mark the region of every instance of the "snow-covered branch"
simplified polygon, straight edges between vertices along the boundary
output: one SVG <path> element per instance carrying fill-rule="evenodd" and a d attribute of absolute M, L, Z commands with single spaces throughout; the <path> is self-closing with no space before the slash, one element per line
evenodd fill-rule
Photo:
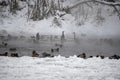
<path fill-rule="evenodd" d="M 104 5 L 113 6 L 120 6 L 120 2 L 110 2 L 97 0 L 83 0 L 85 1 L 80 1 L 80 2 L 72 6 L 70 6 L 70 10 L 71 9 L 79 5 L 84 4 L 91 2 L 94 2 L 99 3 Z"/>
<path fill-rule="evenodd" d="M 70 10 L 80 5 L 85 4 L 92 3 L 96 3 L 109 6 L 112 7 L 113 7 L 113 8 L 117 13 L 120 19 L 120 12 L 118 8 L 116 7 L 120 7 L 120 2 L 110 2 L 97 0 L 83 0 L 85 1 L 81 1 L 74 5 L 73 6 L 69 6 L 69 8 Z"/>
<path fill-rule="evenodd" d="M 96 0 L 91 0 L 94 2 L 95 2 L 106 5 L 113 6 L 120 6 L 120 2 L 109 2 Z"/>

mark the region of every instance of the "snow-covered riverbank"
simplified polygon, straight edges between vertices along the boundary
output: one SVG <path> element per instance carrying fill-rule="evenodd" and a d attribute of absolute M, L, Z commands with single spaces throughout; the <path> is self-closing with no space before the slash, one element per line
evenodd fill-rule
<path fill-rule="evenodd" d="M 120 80 L 120 72 L 119 74 L 120 68 L 120 60 L 111 60 L 107 58 L 103 59 L 97 58 L 93 57 L 95 58 L 84 59 L 78 58 L 74 56 L 67 58 L 59 56 L 52 58 L 37 58 L 29 57 L 25 56 L 25 57 L 16 58 L 8 57 L 0 57 L 0 80 Z"/>

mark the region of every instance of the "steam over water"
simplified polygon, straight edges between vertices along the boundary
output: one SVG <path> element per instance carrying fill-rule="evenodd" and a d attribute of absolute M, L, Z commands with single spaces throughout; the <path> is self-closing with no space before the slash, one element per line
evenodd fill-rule
<path fill-rule="evenodd" d="M 69 36 L 70 37 L 66 37 L 64 41 L 61 43 L 61 41 L 60 36 L 54 36 L 54 34 L 51 38 L 51 35 L 44 35 L 44 36 L 40 38 L 40 40 L 36 42 L 33 38 L 29 37 L 20 38 L 20 37 L 13 38 L 9 40 L 0 40 L 0 52 L 3 53 L 7 51 L 10 52 L 9 49 L 12 48 L 16 48 L 17 50 L 17 54 L 18 52 L 19 56 L 30 56 L 32 55 L 32 51 L 35 50 L 40 54 L 44 52 L 46 52 L 50 53 L 54 55 L 59 55 L 66 56 L 66 57 L 80 54 L 85 53 L 88 55 L 86 56 L 96 56 L 97 54 L 106 56 L 110 56 L 114 54 L 120 55 L 120 39 L 116 38 L 106 38 L 92 37 L 88 37 L 90 38 L 83 36 L 79 37 L 74 40 L 74 38 Z M 51 53 L 51 49 L 54 48 L 52 49 L 57 48 L 61 49 L 60 50 L 59 52 L 55 52 Z M 4 42 L 8 43 L 8 46 L 6 47 L 2 46 L 2 42 Z M 61 46 L 55 46 L 55 44 L 62 44 L 64 46 L 60 47 Z"/>

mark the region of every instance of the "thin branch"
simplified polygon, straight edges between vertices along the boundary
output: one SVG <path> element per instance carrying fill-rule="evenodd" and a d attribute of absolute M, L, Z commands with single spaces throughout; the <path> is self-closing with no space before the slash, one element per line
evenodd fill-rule
<path fill-rule="evenodd" d="M 82 1 L 74 5 L 69 7 L 71 9 L 76 7 L 82 4 L 85 4 L 91 2 L 95 2 L 106 5 L 111 6 L 120 6 L 120 2 L 115 2 L 117 3 L 111 2 L 102 1 L 96 0 L 85 0 L 87 1 Z"/>
<path fill-rule="evenodd" d="M 120 13 L 118 9 L 117 8 L 118 5 L 120 8 L 120 2 L 109 2 L 96 0 L 85 0 L 87 1 L 82 1 L 68 8 L 71 9 L 72 9 L 82 4 L 87 4 L 91 2 L 93 2 L 94 4 L 94 2 L 105 5 L 113 7 L 118 14 L 118 15 L 120 19 Z"/>
<path fill-rule="evenodd" d="M 115 7 L 117 6 L 113 6 L 113 7 L 118 14 L 120 20 L 120 14 L 119 10 Z"/>
<path fill-rule="evenodd" d="M 120 2 L 107 2 L 105 1 L 93 0 L 95 2 L 106 5 L 111 6 L 120 6 Z"/>
<path fill-rule="evenodd" d="M 93 9 L 94 8 L 90 5 L 88 4 L 90 3 L 86 3 L 86 5 Z"/>

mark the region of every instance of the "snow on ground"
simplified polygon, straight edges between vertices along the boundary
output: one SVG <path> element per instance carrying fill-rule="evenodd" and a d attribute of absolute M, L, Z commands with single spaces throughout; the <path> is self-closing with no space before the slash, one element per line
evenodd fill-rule
<path fill-rule="evenodd" d="M 84 59 L 78 58 L 75 56 L 74 56 L 67 58 L 59 56 L 52 58 L 36 58 L 24 56 L 24 57 L 17 58 L 5 57 L 0 57 L 0 80 L 120 80 L 120 72 L 119 74 L 120 68 L 120 60 L 110 60 L 107 58 L 103 59 L 97 58 Z"/>

